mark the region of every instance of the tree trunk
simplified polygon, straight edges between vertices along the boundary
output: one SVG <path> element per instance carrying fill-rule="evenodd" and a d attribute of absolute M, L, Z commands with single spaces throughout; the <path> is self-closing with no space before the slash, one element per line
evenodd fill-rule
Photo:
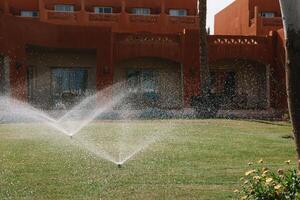
<path fill-rule="evenodd" d="M 207 0 L 199 0 L 198 2 L 199 16 L 199 48 L 200 52 L 199 56 L 200 64 L 201 88 L 202 96 L 206 98 L 209 94 L 210 84 L 210 76 L 207 56 L 208 58 L 208 53 L 207 46 L 208 48 L 207 39 L 206 23 L 207 17 Z"/>
<path fill-rule="evenodd" d="M 286 78 L 288 101 L 289 109 L 291 120 L 293 127 L 293 131 L 295 139 L 297 156 L 299 162 L 300 159 L 300 12 L 300 0 L 280 0 L 283 18 L 285 32 L 286 42 Z M 298 168 L 300 171 L 300 163 L 298 162 Z"/>

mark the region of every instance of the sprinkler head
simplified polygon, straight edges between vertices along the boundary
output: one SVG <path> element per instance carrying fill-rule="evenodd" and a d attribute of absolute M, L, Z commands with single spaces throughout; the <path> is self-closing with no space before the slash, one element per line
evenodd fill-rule
<path fill-rule="evenodd" d="M 122 164 L 118 164 L 118 166 L 117 164 L 118 168 L 122 168 Z"/>
<path fill-rule="evenodd" d="M 74 136 L 70 135 L 70 139 L 73 139 L 73 137 Z"/>

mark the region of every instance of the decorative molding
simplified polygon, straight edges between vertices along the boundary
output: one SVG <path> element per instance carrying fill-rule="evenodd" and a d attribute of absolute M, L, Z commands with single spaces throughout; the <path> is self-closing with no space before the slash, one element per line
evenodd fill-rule
<path fill-rule="evenodd" d="M 157 36 L 151 35 L 138 34 L 134 35 L 129 35 L 119 42 L 134 43 L 165 43 L 178 44 L 180 43 L 180 39 L 179 37 L 177 38 L 166 36 Z"/>
<path fill-rule="evenodd" d="M 258 45 L 262 44 L 262 41 L 259 37 L 259 39 L 256 37 L 242 37 L 238 38 L 236 37 L 232 37 L 228 36 L 230 37 L 211 37 L 212 39 L 210 43 L 210 44 L 217 45 Z M 263 39 L 265 39 L 264 37 Z"/>

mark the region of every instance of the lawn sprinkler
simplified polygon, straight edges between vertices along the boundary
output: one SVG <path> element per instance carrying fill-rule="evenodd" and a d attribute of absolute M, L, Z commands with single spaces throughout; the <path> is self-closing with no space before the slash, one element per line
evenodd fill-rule
<path fill-rule="evenodd" d="M 118 168 L 121 169 L 122 168 L 122 164 L 123 163 L 119 162 L 117 163 L 116 163 Z"/>

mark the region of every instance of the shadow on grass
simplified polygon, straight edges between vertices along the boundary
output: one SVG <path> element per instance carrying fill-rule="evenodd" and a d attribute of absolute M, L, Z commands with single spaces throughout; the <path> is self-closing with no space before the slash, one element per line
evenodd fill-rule
<path fill-rule="evenodd" d="M 269 125 L 280 126 L 285 127 L 289 127 L 292 125 L 288 122 L 284 123 L 281 123 L 273 121 L 256 120 L 251 119 L 253 120 L 248 119 L 247 121 L 247 119 L 243 119 L 243 121 L 258 123 L 260 123 Z"/>

